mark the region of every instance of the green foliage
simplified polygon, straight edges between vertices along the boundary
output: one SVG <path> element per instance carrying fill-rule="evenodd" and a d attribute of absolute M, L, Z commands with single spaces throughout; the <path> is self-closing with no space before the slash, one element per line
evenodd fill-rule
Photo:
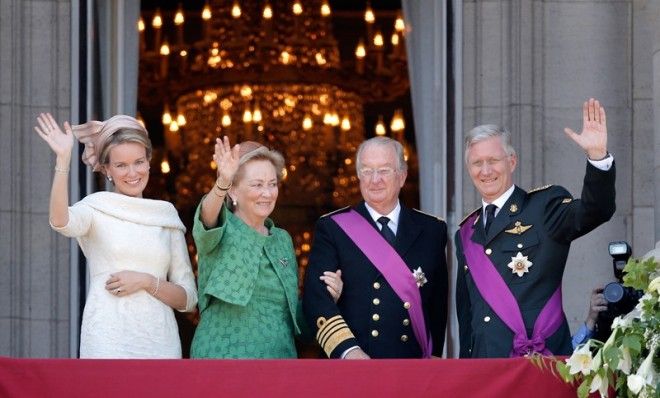
<path fill-rule="evenodd" d="M 650 276 L 654 274 L 657 269 L 657 264 L 654 258 L 650 258 L 644 261 L 642 261 L 632 258 L 630 258 L 623 271 L 624 271 L 623 281 L 625 286 L 631 287 L 637 290 L 643 290 L 648 287 L 650 280 L 649 281 Z"/>

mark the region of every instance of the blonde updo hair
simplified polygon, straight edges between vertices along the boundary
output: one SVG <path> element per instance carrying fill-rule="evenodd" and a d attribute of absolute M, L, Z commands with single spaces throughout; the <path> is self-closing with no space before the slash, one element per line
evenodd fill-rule
<path fill-rule="evenodd" d="M 109 164 L 110 152 L 113 148 L 123 143 L 137 143 L 145 147 L 147 160 L 150 162 L 153 150 L 151 141 L 145 133 L 141 131 L 133 129 L 124 128 L 117 131 L 106 141 L 100 151 L 99 162 L 101 165 L 105 165 Z"/>

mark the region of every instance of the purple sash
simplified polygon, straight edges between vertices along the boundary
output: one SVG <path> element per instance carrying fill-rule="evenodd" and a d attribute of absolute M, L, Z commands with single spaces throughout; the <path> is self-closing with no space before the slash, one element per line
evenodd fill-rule
<path fill-rule="evenodd" d="M 409 313 L 414 334 L 421 347 L 424 358 L 430 358 L 432 350 L 432 343 L 429 335 L 427 339 L 424 317 L 419 289 L 411 271 L 396 251 L 369 222 L 355 211 L 351 211 L 330 216 L 382 274 L 402 301 L 410 303 Z"/>
<path fill-rule="evenodd" d="M 483 246 L 472 241 L 472 226 L 478 214 L 474 214 L 464 223 L 460 230 L 460 234 L 466 261 L 471 270 L 471 274 L 477 288 L 482 297 L 505 324 L 514 332 L 513 347 L 510 357 L 522 356 L 533 352 L 537 352 L 547 355 L 553 354 L 545 347 L 545 339 L 557 331 L 563 321 L 561 284 L 549 299 L 540 313 L 534 325 L 532 339 L 528 338 L 521 312 L 517 301 L 489 258 L 485 255 Z"/>

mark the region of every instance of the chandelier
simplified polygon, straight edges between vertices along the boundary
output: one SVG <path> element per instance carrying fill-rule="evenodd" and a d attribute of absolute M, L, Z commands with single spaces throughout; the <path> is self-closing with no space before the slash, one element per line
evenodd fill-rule
<path fill-rule="evenodd" d="M 380 22 L 369 3 L 364 12 L 364 31 L 355 43 L 350 43 L 350 56 L 342 56 L 342 48 L 333 35 L 333 13 L 328 2 L 320 0 L 294 1 L 210 0 L 200 10 L 184 11 L 181 7 L 168 15 L 158 10 L 144 13 L 138 24 L 140 35 L 140 77 L 138 110 L 145 116 L 148 131 L 163 129 L 163 143 L 155 152 L 161 171 L 148 194 L 173 201 L 183 216 L 190 220 L 199 199 L 214 185 L 215 175 L 212 154 L 215 137 L 228 136 L 232 143 L 253 139 L 281 152 L 287 161 L 274 218 L 292 234 L 301 265 L 306 265 L 313 223 L 320 215 L 331 209 L 358 202 L 360 195 L 354 163 L 356 148 L 366 138 L 364 112 L 365 104 L 391 102 L 409 90 L 404 44 L 405 25 L 400 13 L 390 13 L 387 26 Z M 402 110 L 393 111 L 389 127 L 391 134 L 405 144 L 404 134 L 405 122 Z M 375 126 L 376 134 L 387 135 L 385 116 L 381 114 Z M 414 155 L 406 144 L 406 156 Z"/>

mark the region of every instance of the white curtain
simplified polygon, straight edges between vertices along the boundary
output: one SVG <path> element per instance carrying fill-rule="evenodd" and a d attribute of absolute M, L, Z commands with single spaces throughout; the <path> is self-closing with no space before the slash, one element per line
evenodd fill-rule
<path fill-rule="evenodd" d="M 448 236 L 450 243 L 457 227 L 456 212 L 462 212 L 460 193 L 460 174 L 454 175 L 462 172 L 461 164 L 460 135 L 454 134 L 460 127 L 448 132 L 448 105 L 459 104 L 453 109 L 460 108 L 460 100 L 456 101 L 453 93 L 448 93 L 448 72 L 450 68 L 447 43 L 448 37 L 454 37 L 448 33 L 448 10 L 447 1 L 405 0 L 402 3 L 407 30 L 406 41 L 417 151 L 419 159 L 420 200 L 422 210 L 446 219 L 448 226 Z M 452 357 L 457 355 L 457 324 L 456 320 L 453 288 L 455 277 L 451 266 L 454 262 L 451 242 L 448 246 L 447 259 L 450 266 L 448 301 L 448 324 L 445 351 L 445 356 Z M 457 154 L 458 158 L 451 163 L 447 154 Z M 459 137 L 457 146 L 449 139 L 455 137 Z M 453 192 L 451 199 L 448 192 Z M 454 61 L 457 54 L 453 54 Z M 461 120 L 456 116 L 454 120 Z M 455 87 L 457 93 L 459 87 Z"/>

